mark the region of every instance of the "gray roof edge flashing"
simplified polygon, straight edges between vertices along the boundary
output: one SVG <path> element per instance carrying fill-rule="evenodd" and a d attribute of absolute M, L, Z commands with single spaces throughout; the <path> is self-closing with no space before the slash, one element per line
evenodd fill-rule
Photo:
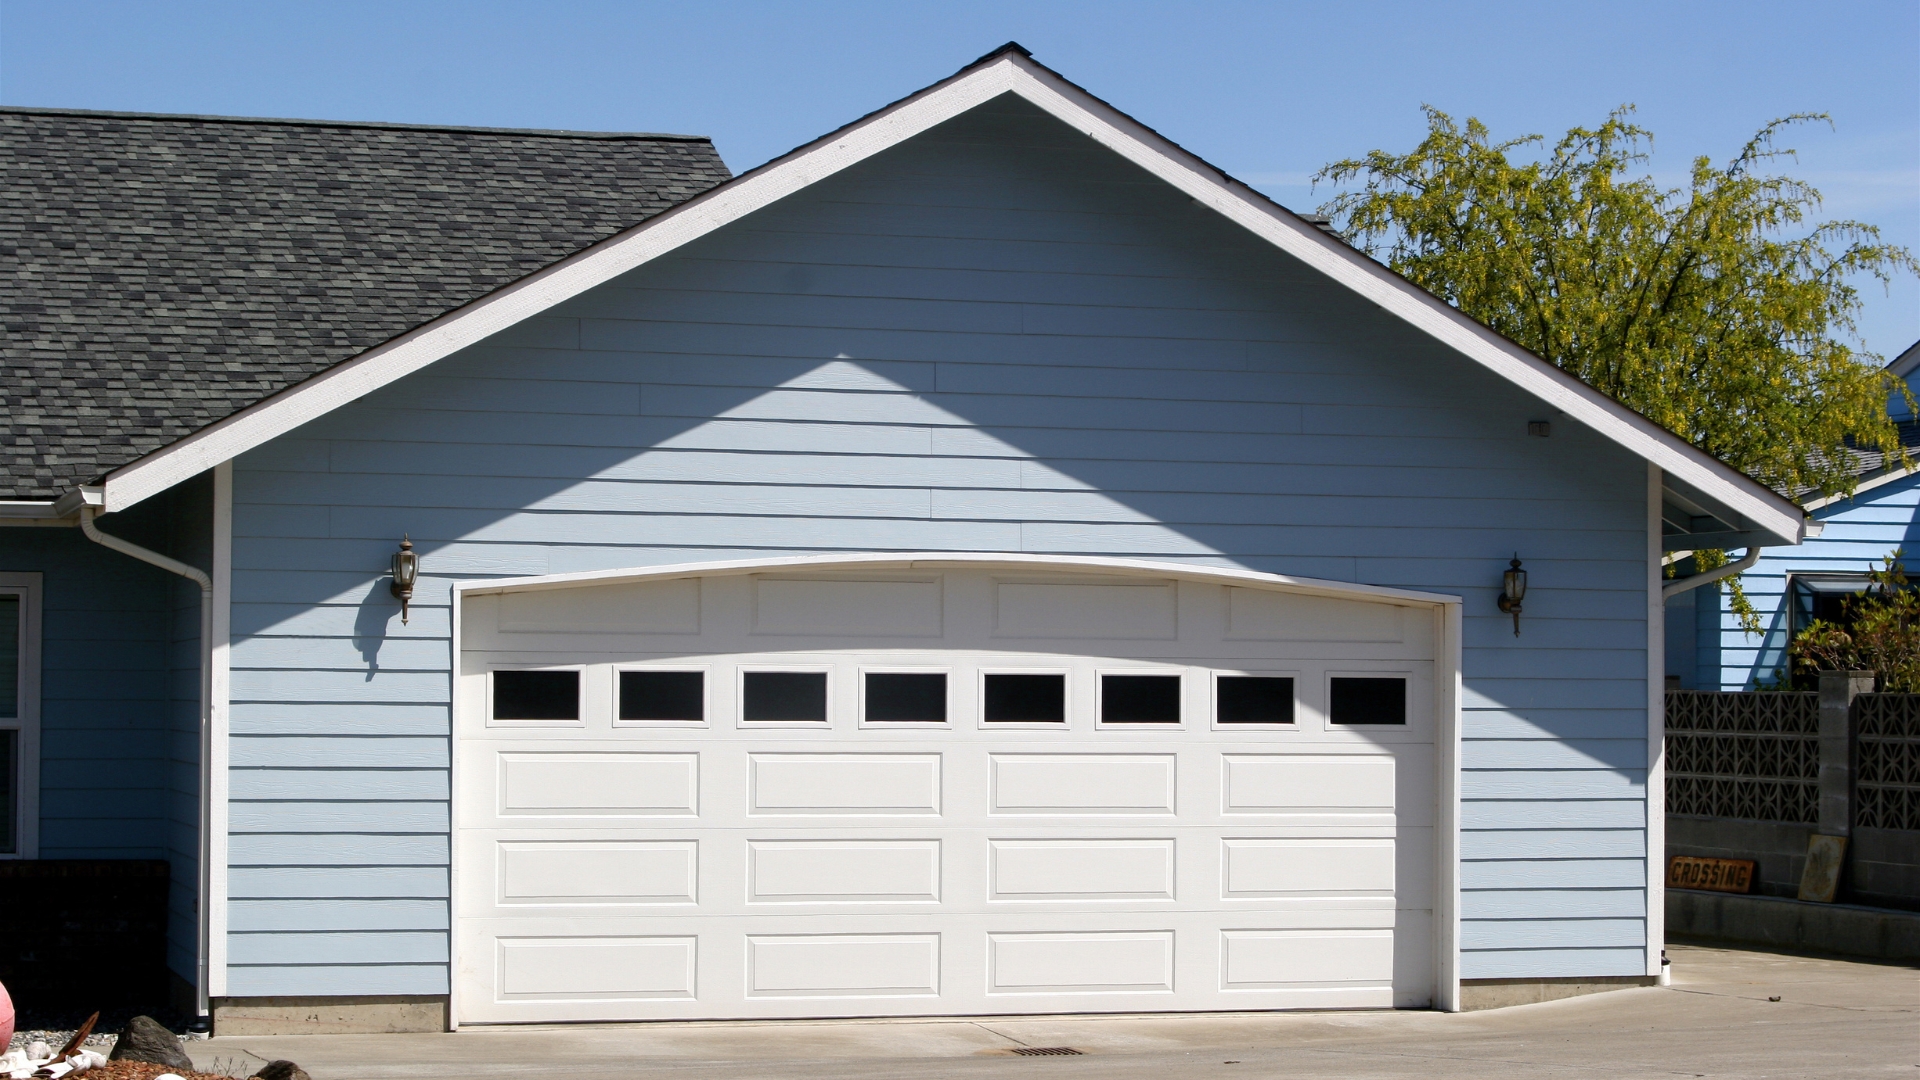
<path fill-rule="evenodd" d="M 556 138 L 611 141 L 711 142 L 710 136 L 665 133 L 584 131 L 563 129 L 533 129 L 469 126 L 441 124 L 235 116 L 211 114 L 181 114 L 0 105 L 0 115 L 64 116 L 80 119 L 98 119 L 149 122 L 222 124 L 380 130 L 516 137 Z"/>

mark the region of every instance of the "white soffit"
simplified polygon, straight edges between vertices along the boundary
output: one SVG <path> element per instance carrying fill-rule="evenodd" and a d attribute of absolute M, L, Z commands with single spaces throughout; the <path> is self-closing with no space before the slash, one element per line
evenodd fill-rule
<path fill-rule="evenodd" d="M 1762 531 L 1794 544 L 1800 539 L 1803 516 L 1794 504 L 1577 379 L 1473 321 L 1376 262 L 1275 204 L 1011 47 L 943 81 L 547 268 L 383 344 L 109 474 L 104 499 L 108 512 L 126 508 L 405 376 L 999 96 L 1013 92 L 1279 248 L 1646 460 L 1718 499 Z"/>

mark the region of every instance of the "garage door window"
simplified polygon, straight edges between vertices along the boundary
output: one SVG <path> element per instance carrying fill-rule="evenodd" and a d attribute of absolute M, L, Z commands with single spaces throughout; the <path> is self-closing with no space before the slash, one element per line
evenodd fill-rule
<path fill-rule="evenodd" d="M 1176 675 L 1105 674 L 1101 676 L 1100 720 L 1102 724 L 1178 724 L 1181 720 L 1181 678 Z"/>
<path fill-rule="evenodd" d="M 904 672 L 866 672 L 864 676 L 864 719 L 870 722 L 945 722 L 947 718 L 947 677 L 945 673 Z"/>
<path fill-rule="evenodd" d="M 825 671 L 745 671 L 742 677 L 742 718 L 748 722 L 780 722 L 825 723 L 828 716 L 828 677 Z"/>
<path fill-rule="evenodd" d="M 580 717 L 579 670 L 497 670 L 493 672 L 492 717 L 498 721 L 578 721 Z"/>
<path fill-rule="evenodd" d="M 1294 681 L 1292 677 L 1219 675 L 1216 682 L 1216 721 L 1221 724 L 1291 724 L 1295 722 L 1294 699 Z"/>
<path fill-rule="evenodd" d="M 1336 677 L 1331 678 L 1329 719 L 1333 724 L 1352 725 L 1404 725 L 1407 721 L 1406 677 Z"/>
<path fill-rule="evenodd" d="M 699 671 L 626 670 L 618 673 L 618 719 L 624 722 L 645 723 L 699 723 L 705 720 L 705 672 Z"/>
<path fill-rule="evenodd" d="M 1066 719 L 1066 678 L 1064 674 L 986 673 L 983 677 L 983 719 L 990 723 L 1037 723 L 1064 724 Z"/>

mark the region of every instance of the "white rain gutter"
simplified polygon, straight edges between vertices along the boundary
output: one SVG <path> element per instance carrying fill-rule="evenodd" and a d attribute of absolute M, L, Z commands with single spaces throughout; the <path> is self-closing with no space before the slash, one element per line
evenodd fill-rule
<path fill-rule="evenodd" d="M 1758 562 L 1763 550 L 1759 545 L 1748 548 L 1741 559 L 1706 572 L 1663 584 L 1662 589 L 1662 600 L 1667 599 L 1684 592 L 1742 572 L 1753 567 Z"/>
<path fill-rule="evenodd" d="M 195 567 L 98 530 L 94 520 L 100 512 L 97 492 L 89 492 L 79 516 L 81 528 L 88 539 L 103 546 L 194 581 L 200 588 L 199 704 L 200 762 L 198 849 L 198 878 L 196 909 L 197 957 L 196 1013 L 200 1018 L 210 1015 L 209 982 L 211 927 L 211 872 L 208 827 L 211 817 L 211 723 L 210 650 L 212 638 L 212 581 L 209 574 Z"/>

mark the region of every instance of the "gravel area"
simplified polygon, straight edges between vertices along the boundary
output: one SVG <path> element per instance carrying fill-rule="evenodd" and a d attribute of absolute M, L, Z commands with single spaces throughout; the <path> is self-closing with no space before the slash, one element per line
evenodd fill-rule
<path fill-rule="evenodd" d="M 194 1071 L 180 1072 L 161 1065 L 142 1062 L 117 1061 L 74 1075 L 91 1080 L 149 1080 L 170 1072 L 187 1080 L 234 1080 L 225 1074 Z"/>

